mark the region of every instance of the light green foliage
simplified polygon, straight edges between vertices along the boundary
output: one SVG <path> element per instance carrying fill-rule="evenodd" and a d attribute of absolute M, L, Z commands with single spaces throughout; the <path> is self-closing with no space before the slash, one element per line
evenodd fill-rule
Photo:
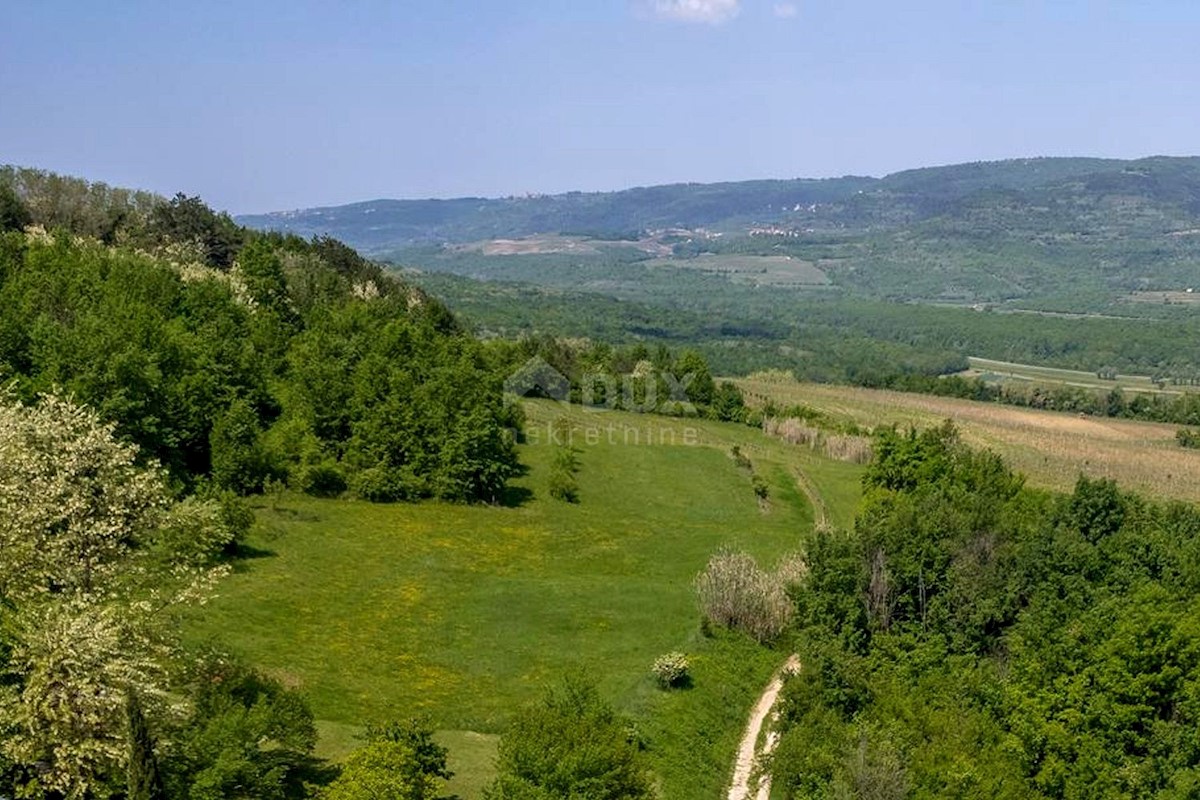
<path fill-rule="evenodd" d="M 580 499 L 578 482 L 576 476 L 580 466 L 577 448 L 570 445 L 560 445 L 555 451 L 549 479 L 549 493 L 553 498 L 570 503 L 578 503 Z"/>
<path fill-rule="evenodd" d="M 673 688 L 685 683 L 690 679 L 689 672 L 690 662 L 685 653 L 674 651 L 656 658 L 651 667 L 651 671 L 659 687 L 665 689 Z"/>
<path fill-rule="evenodd" d="M 0 694 L 0 754 L 29 769 L 20 791 L 33 798 L 46 791 L 72 799 L 109 796 L 121 782 L 119 776 L 129 754 L 125 694 L 135 692 L 159 720 L 178 712 L 179 698 L 169 695 L 169 673 L 174 657 L 170 608 L 202 598 L 222 570 L 212 570 L 212 560 L 229 538 L 217 505 L 193 500 L 170 505 L 161 473 L 138 465 L 136 447 L 114 440 L 112 426 L 102 424 L 93 411 L 51 395 L 28 407 L 7 396 L 0 408 L 0 595 L 9 617 L 5 632 L 7 655 Z"/>
<path fill-rule="evenodd" d="M 422 800 L 435 797 L 436 783 L 432 777 L 419 774 L 415 769 L 415 756 L 410 746 L 402 742 L 372 741 L 351 753 L 343 763 L 341 775 L 320 796 L 325 800 Z"/>
<path fill-rule="evenodd" d="M 83 598 L 35 603 L 18 612 L 13 622 L 13 648 L 6 673 L 7 685 L 0 693 L 0 719 L 6 720 L 8 730 L 0 730 L 0 752 L 16 763 L 42 766 L 24 789 L 25 793 L 59 792 L 71 800 L 109 796 L 128 755 L 125 692 L 132 689 L 160 708 L 165 702 L 166 666 L 171 654 L 159 631 L 148 625 L 149 609 L 143 604 L 98 603 Z"/>
<path fill-rule="evenodd" d="M 498 760 L 499 778 L 484 794 L 486 800 L 528 800 L 567 797 L 589 800 L 650 800 L 655 797 L 650 774 L 627 725 L 599 695 L 595 687 L 579 678 L 569 678 L 559 687 L 552 690 L 538 703 L 520 713 L 501 737 Z"/>
<path fill-rule="evenodd" d="M 320 796 L 325 800 L 434 800 L 443 781 L 452 776 L 446 765 L 448 751 L 434 742 L 429 731 L 413 722 L 393 723 L 367 729 L 367 744 L 351 753 L 343 763 L 341 774 Z"/>
<path fill-rule="evenodd" d="M 119 576 L 136 547 L 149 541 L 168 503 L 162 476 L 135 464 L 137 448 L 114 440 L 113 426 L 102 424 L 94 411 L 51 395 L 31 407 L 14 401 L 11 396 L 0 395 L 0 597 L 14 603 L 54 594 L 103 592 Z"/>

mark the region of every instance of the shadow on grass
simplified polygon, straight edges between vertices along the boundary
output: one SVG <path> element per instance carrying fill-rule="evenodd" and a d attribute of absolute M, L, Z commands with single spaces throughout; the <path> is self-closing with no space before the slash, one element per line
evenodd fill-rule
<path fill-rule="evenodd" d="M 515 486 L 510 483 L 506 485 L 502 495 L 499 500 L 499 505 L 508 508 L 518 508 L 533 499 L 534 494 L 529 488 L 521 486 Z M 527 476 L 531 470 L 525 463 L 519 463 L 513 477 L 518 478 Z"/>
<path fill-rule="evenodd" d="M 530 489 L 523 487 L 507 486 L 500 501 L 500 505 L 507 508 L 517 508 L 522 506 L 533 499 L 533 493 Z"/>
<path fill-rule="evenodd" d="M 311 756 L 303 756 L 299 763 L 295 764 L 288 774 L 285 786 L 285 796 L 290 800 L 298 800 L 312 796 L 310 790 L 311 786 L 327 786 L 338 777 L 341 770 L 339 766 L 327 760 Z"/>
<path fill-rule="evenodd" d="M 672 683 L 663 690 L 667 691 L 691 691 L 694 687 L 694 682 L 691 674 L 683 676 Z"/>
<path fill-rule="evenodd" d="M 252 560 L 275 557 L 278 554 L 273 550 L 262 548 L 243 542 L 236 543 L 225 552 L 229 559 L 235 561 L 241 561 Z"/>
<path fill-rule="evenodd" d="M 271 512 L 281 517 L 285 517 L 295 521 L 304 522 L 319 522 L 322 518 L 313 512 L 293 508 L 282 505 L 269 506 Z"/>

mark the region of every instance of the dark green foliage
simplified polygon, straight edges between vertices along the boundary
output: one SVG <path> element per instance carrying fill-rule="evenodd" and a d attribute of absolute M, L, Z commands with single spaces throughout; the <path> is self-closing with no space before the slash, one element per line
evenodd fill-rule
<path fill-rule="evenodd" d="M 1094 544 L 1105 538 L 1114 534 L 1121 528 L 1126 513 L 1125 502 L 1114 481 L 1106 479 L 1093 480 L 1080 475 L 1069 505 L 1069 514 L 1073 523 L 1085 539 Z"/>
<path fill-rule="evenodd" d="M 184 276 L 172 265 L 141 254 L 58 236 L 48 243 L 27 241 L 19 234 L 6 234 L 0 246 L 0 373 L 16 377 L 19 394 L 28 397 L 57 386 L 94 406 L 149 456 L 160 460 L 184 489 L 208 475 L 217 487 L 243 494 L 260 490 L 266 479 L 289 479 L 300 489 L 328 496 L 351 487 L 372 500 L 432 498 L 496 501 L 517 466 L 510 431 L 513 411 L 502 400 L 501 381 L 479 343 L 463 334 L 443 306 L 326 239 L 312 244 L 292 238 L 259 237 L 243 248 L 230 280 L 215 274 Z M 184 233 L 196 226 L 225 230 L 225 223 L 189 198 L 178 198 L 163 211 Z"/>
<path fill-rule="evenodd" d="M 268 475 L 268 464 L 260 442 L 261 432 L 256 414 L 245 400 L 235 400 L 214 423 L 210 436 L 211 473 L 214 482 L 218 487 L 242 494 L 246 494 L 259 491 Z"/>
<path fill-rule="evenodd" d="M 139 699 L 131 689 L 126 696 L 126 710 L 128 722 L 129 752 L 127 771 L 127 800 L 165 800 L 166 796 L 154 749 L 154 741 L 150 734 Z"/>
<path fill-rule="evenodd" d="M 540 702 L 520 712 L 501 738 L 497 765 L 500 777 L 484 792 L 487 800 L 549 800 L 553 798 L 578 798 L 582 800 L 634 800 L 655 798 L 650 775 L 632 738 L 630 728 L 600 696 L 594 686 L 577 677 L 572 677 L 548 693 Z"/>
<path fill-rule="evenodd" d="M 709 411 L 711 417 L 718 420 L 736 422 L 749 422 L 748 413 L 742 393 L 737 386 L 727 381 L 723 381 L 715 390 Z"/>
<path fill-rule="evenodd" d="M 22 230 L 33 221 L 32 215 L 25 203 L 17 194 L 15 190 L 11 185 L 0 183 L 0 232 L 15 230 Z"/>
<path fill-rule="evenodd" d="M 753 475 L 751 479 L 752 484 L 752 488 L 756 497 L 761 501 L 765 501 L 768 497 L 769 492 L 767 482 L 758 475 Z"/>
<path fill-rule="evenodd" d="M 149 223 L 150 233 L 161 242 L 182 242 L 193 243 L 199 246 L 206 262 L 211 266 L 222 269 L 231 267 L 243 242 L 243 233 L 227 214 L 217 214 L 198 197 L 191 197 L 179 192 L 169 202 L 158 205 L 153 212 Z"/>
<path fill-rule="evenodd" d="M 285 800 L 304 795 L 301 782 L 312 765 L 311 753 L 317 739 L 312 715 L 299 695 L 286 689 L 276 682 L 219 656 L 202 660 L 194 676 L 193 710 L 190 719 L 178 733 L 171 763 L 171 796 L 199 800 Z"/>
<path fill-rule="evenodd" d="M 1111 481 L 1081 478 L 1072 496 L 1056 497 L 1029 490 L 992 455 L 969 451 L 948 426 L 922 434 L 883 432 L 876 441 L 877 460 L 863 478 L 866 491 L 853 533 L 819 532 L 808 549 L 809 579 L 795 594 L 805 668 L 786 688 L 784 735 L 772 771 L 788 797 L 891 796 L 1046 798 L 1188 796 L 1200 764 L 1192 732 L 1200 717 L 1200 607 L 1195 579 L 1200 514 L 1185 505 L 1153 506 L 1120 492 Z"/>

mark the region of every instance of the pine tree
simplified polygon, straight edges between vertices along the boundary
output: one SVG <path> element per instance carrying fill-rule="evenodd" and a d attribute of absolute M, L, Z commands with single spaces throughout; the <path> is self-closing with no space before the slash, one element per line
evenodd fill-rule
<path fill-rule="evenodd" d="M 166 796 L 154 753 L 153 740 L 150 734 L 139 699 L 134 691 L 130 690 L 127 694 L 127 713 L 129 729 L 129 762 L 127 772 L 127 800 L 165 800 Z"/>

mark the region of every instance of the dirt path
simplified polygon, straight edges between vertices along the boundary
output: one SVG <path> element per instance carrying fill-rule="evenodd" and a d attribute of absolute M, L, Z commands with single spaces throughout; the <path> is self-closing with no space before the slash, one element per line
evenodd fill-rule
<path fill-rule="evenodd" d="M 800 669 L 799 655 L 792 655 L 775 674 L 752 710 L 746 730 L 739 747 L 731 785 L 726 800 L 769 800 L 771 785 L 769 774 L 762 776 L 755 787 L 750 786 L 757 757 L 771 754 L 778 741 L 778 733 L 769 731 L 760 749 L 758 745 L 763 726 L 773 712 L 786 675 L 793 674 Z"/>
<path fill-rule="evenodd" d="M 816 486 L 808 476 L 802 471 L 796 468 L 795 475 L 797 484 L 809 501 L 813 509 L 814 519 L 814 526 L 821 526 L 829 524 L 829 518 L 828 509 Z"/>
<path fill-rule="evenodd" d="M 793 654 L 776 672 L 753 708 L 737 753 L 731 785 L 726 800 L 769 800 L 771 788 L 770 775 L 761 775 L 755 788 L 750 785 L 757 759 L 769 755 L 778 743 L 779 733 L 770 729 L 765 737 L 761 736 L 763 727 L 769 718 L 774 718 L 774 710 L 786 676 L 797 672 L 801 666 L 798 654 Z M 814 525 L 827 525 L 829 517 L 827 506 L 814 483 L 803 471 L 796 469 L 795 474 L 797 484 L 812 505 L 814 516 Z M 763 743 L 759 748 L 760 737 Z"/>

